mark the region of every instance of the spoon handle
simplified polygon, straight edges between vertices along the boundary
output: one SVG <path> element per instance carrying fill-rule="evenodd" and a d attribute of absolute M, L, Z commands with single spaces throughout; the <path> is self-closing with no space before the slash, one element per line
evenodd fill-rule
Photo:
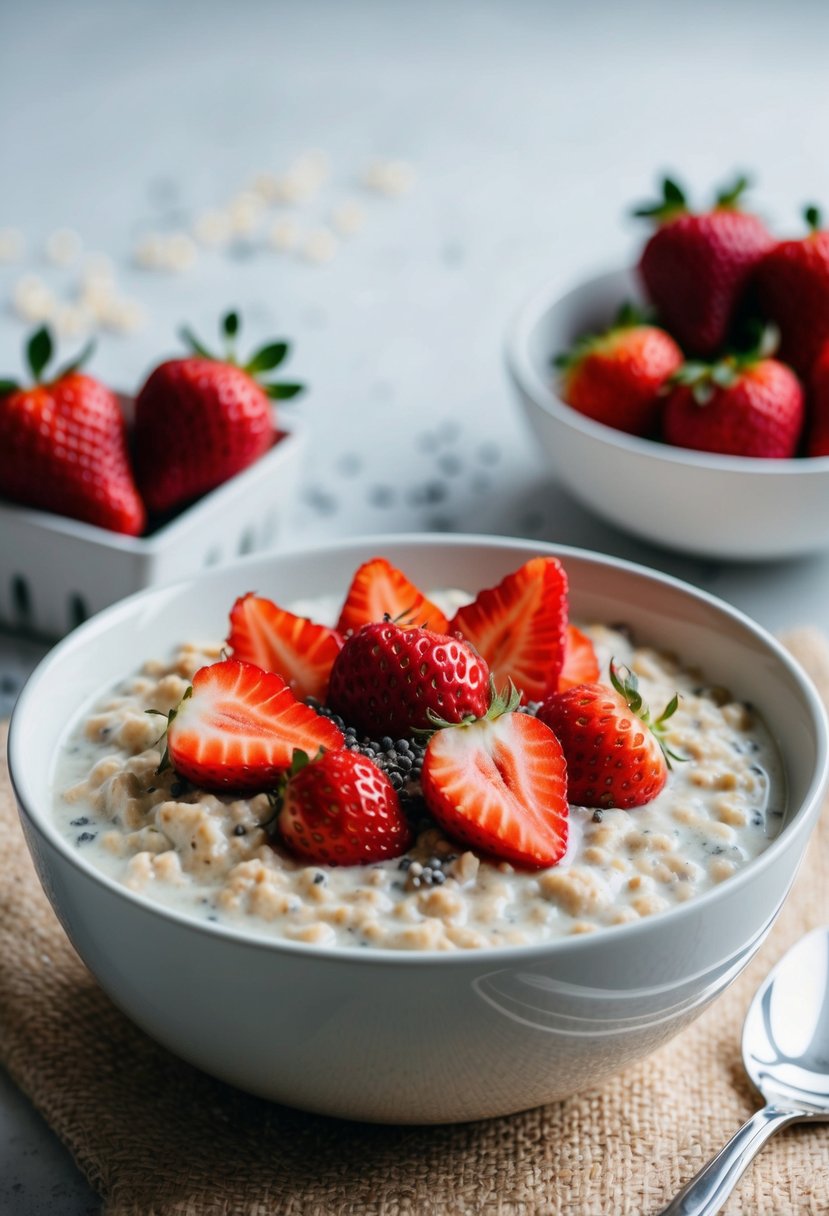
<path fill-rule="evenodd" d="M 782 1127 L 804 1117 L 804 1112 L 781 1109 L 772 1105 L 767 1105 L 749 1119 L 714 1158 L 699 1171 L 659 1216 L 712 1216 L 720 1210 L 746 1168 L 771 1135 Z"/>

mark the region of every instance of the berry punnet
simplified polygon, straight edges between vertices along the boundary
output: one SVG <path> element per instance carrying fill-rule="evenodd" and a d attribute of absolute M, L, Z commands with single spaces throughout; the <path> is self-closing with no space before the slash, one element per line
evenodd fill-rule
<path fill-rule="evenodd" d="M 801 376 L 807 378 L 823 346 L 829 339 L 829 231 L 823 225 L 818 207 L 810 206 L 803 213 L 809 230 L 804 238 L 781 241 L 769 250 L 758 265 L 754 276 L 758 303 L 763 315 L 777 326 L 781 334 L 780 358 L 792 365 Z"/>
<path fill-rule="evenodd" d="M 295 698 L 282 677 L 236 659 L 227 659 L 198 669 L 179 706 L 169 714 L 166 735 L 167 750 L 161 765 L 171 764 L 178 775 L 204 789 L 213 791 L 262 792 L 272 788 L 281 774 L 290 767 L 296 749 L 314 755 L 319 749 L 342 750 L 344 736 L 334 723 L 318 715 L 312 708 Z"/>
<path fill-rule="evenodd" d="M 687 362 L 672 379 L 663 414 L 663 437 L 669 443 L 682 447 L 718 453 L 759 458 L 787 458 L 795 456 L 804 423 L 804 393 L 798 378 L 790 368 L 767 355 L 776 340 L 773 334 L 746 354 L 731 354 L 712 364 Z"/>
<path fill-rule="evenodd" d="M 555 558 L 535 557 L 503 579 L 496 587 L 480 591 L 473 602 L 459 609 L 449 626 L 449 631 L 465 638 L 485 660 L 499 688 L 511 681 L 518 689 L 524 701 L 539 701 L 557 689 L 566 651 L 568 618 L 567 579 L 561 563 Z"/>
<path fill-rule="evenodd" d="M 580 338 L 568 353 L 558 356 L 555 362 L 560 371 L 562 397 L 570 406 L 591 419 L 634 435 L 647 436 L 655 432 L 663 403 L 659 390 L 683 362 L 683 354 L 672 337 L 662 329 L 647 323 L 641 314 L 628 305 L 622 308 L 615 324 L 605 332 Z"/>
<path fill-rule="evenodd" d="M 0 380 L 0 495 L 15 502 L 63 515 L 124 534 L 139 535 L 146 525 L 146 512 L 136 488 L 129 462 L 125 424 L 116 396 L 102 384 L 80 370 L 92 352 L 91 344 L 75 359 L 46 378 L 46 370 L 54 354 L 50 331 L 44 327 L 33 333 L 27 344 L 27 359 L 34 384 L 26 388 L 9 379 Z"/>
<path fill-rule="evenodd" d="M 758 216 L 740 210 L 741 198 L 749 183 L 742 177 L 730 189 L 720 192 L 712 209 L 703 213 L 690 213 L 683 191 L 668 177 L 663 182 L 663 197 L 658 203 L 638 208 L 634 214 L 654 221 L 658 227 L 645 246 L 638 268 L 647 293 L 662 323 L 687 353 L 703 357 L 713 356 L 728 338 L 754 269 L 775 242 Z"/>
<path fill-rule="evenodd" d="M 240 325 L 238 314 L 231 312 L 224 317 L 222 327 L 226 350 L 222 357 L 212 355 L 186 328 L 181 335 L 194 354 L 165 362 L 154 370 L 136 398 L 134 440 L 136 479 L 148 508 L 155 513 L 167 513 L 212 490 L 260 458 L 277 440 L 271 401 L 295 397 L 302 389 L 300 384 L 260 380 L 280 366 L 290 349 L 285 341 L 262 345 L 246 363 L 238 362 L 234 348 Z"/>
<path fill-rule="evenodd" d="M 337 631 L 289 612 L 266 598 L 249 593 L 237 599 L 230 613 L 230 627 L 227 644 L 235 658 L 255 664 L 265 670 L 281 675 L 298 699 L 325 699 L 332 666 L 342 645 L 342 639 Z"/>
<path fill-rule="evenodd" d="M 387 620 L 365 625 L 346 639 L 332 667 L 327 704 L 360 733 L 378 736 L 404 736 L 430 727 L 432 714 L 452 722 L 486 713 L 489 697 L 489 670 L 484 660 L 461 638 Z"/>
<path fill-rule="evenodd" d="M 676 694 L 657 719 L 652 721 L 639 693 L 637 678 L 632 672 L 611 662 L 610 669 L 612 688 L 598 683 L 579 685 L 553 695 L 538 709 L 538 719 L 552 729 L 561 744 L 567 765 L 567 797 L 571 803 L 586 807 L 627 809 L 644 805 L 657 796 L 666 783 L 670 759 L 680 759 L 664 747 L 659 737 L 667 721 L 677 710 L 678 700 Z"/>
<path fill-rule="evenodd" d="M 276 797 L 280 807 L 276 823 L 282 839 L 293 854 L 321 864 L 348 866 L 373 863 L 400 856 L 412 843 L 412 831 L 400 807 L 396 793 L 386 775 L 370 760 L 352 751 L 323 752 L 310 761 L 305 751 L 297 751 L 288 776 Z"/>
<path fill-rule="evenodd" d="M 561 745 L 552 730 L 537 718 L 517 711 L 521 696 L 512 686 L 504 695 L 495 697 L 485 716 L 457 725 L 445 725 L 431 737 L 423 760 L 422 787 L 427 808 L 448 835 L 484 852 L 529 868 L 555 865 L 566 850 L 569 811 L 566 794 L 566 767 Z"/>

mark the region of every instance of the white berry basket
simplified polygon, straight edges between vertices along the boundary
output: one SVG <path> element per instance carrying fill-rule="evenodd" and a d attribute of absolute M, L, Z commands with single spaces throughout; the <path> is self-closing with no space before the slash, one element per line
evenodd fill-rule
<path fill-rule="evenodd" d="M 0 624 L 53 638 L 61 637 L 92 614 L 139 590 L 171 582 L 232 558 L 273 546 L 298 488 L 305 444 L 303 430 L 292 423 L 290 430 L 279 429 L 277 442 L 262 458 L 145 537 L 131 537 L 68 518 L 0 501 Z M 122 398 L 126 412 L 132 403 Z"/>

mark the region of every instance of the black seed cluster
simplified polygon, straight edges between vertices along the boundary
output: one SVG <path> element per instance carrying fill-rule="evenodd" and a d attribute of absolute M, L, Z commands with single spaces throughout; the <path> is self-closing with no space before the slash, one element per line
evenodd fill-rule
<path fill-rule="evenodd" d="M 409 857 L 404 857 L 400 862 L 398 868 L 407 873 L 407 881 L 412 887 L 417 888 L 442 885 L 445 881 L 446 875 L 443 869 L 445 862 L 456 859 L 457 854 L 449 858 L 431 857 L 424 863 L 416 861 Z"/>
<path fill-rule="evenodd" d="M 423 759 L 427 744 L 416 740 L 401 738 L 396 740 L 387 735 L 376 741 L 368 736 L 360 736 L 355 728 L 346 724 L 342 718 L 331 710 L 313 699 L 309 699 L 309 703 L 316 712 L 332 721 L 344 734 L 346 748 L 359 753 L 372 761 L 385 773 L 394 789 L 399 793 L 415 801 L 418 795 L 406 795 L 405 787 L 409 781 L 420 781 Z"/>

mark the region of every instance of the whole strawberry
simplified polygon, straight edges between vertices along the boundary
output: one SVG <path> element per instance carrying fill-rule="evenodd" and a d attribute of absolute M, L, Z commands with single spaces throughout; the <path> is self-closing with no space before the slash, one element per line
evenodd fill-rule
<path fill-rule="evenodd" d="M 399 856 L 412 844 L 412 832 L 400 807 L 396 793 L 385 774 L 366 757 L 351 751 L 324 752 L 311 761 L 302 751 L 295 753 L 291 772 L 281 794 L 281 808 L 277 820 L 279 832 L 290 851 L 312 862 L 329 865 L 352 865 L 372 863 Z"/>
<path fill-rule="evenodd" d="M 781 334 L 781 358 L 792 365 L 802 377 L 807 378 L 821 349 L 829 338 L 829 230 L 821 227 L 821 217 L 817 207 L 809 207 L 803 212 L 810 231 L 803 239 L 782 241 L 767 253 L 757 267 L 755 277 L 758 304 L 763 315 L 776 324 Z"/>
<path fill-rule="evenodd" d="M 647 436 L 656 429 L 662 404 L 659 392 L 665 382 L 683 362 L 682 352 L 668 333 L 653 325 L 647 324 L 633 308 L 626 306 L 621 311 L 614 326 L 602 333 L 580 339 L 570 352 L 556 358 L 556 365 L 561 371 L 561 396 L 572 408 L 594 420 L 634 435 Z"/>
<path fill-rule="evenodd" d="M 136 399 L 134 444 L 136 477 L 146 504 L 153 513 L 168 513 L 218 486 L 260 458 L 277 438 L 271 399 L 288 399 L 302 390 L 300 384 L 260 383 L 258 377 L 275 369 L 284 359 L 289 348 L 284 342 L 270 343 L 259 349 L 246 364 L 238 364 L 234 351 L 240 322 L 237 313 L 227 313 L 222 323 L 227 348 L 223 358 L 212 356 L 187 329 L 181 335 L 194 353 L 191 357 L 166 361 L 153 371 Z"/>
<path fill-rule="evenodd" d="M 611 662 L 611 689 L 600 683 L 578 685 L 552 695 L 539 709 L 537 718 L 551 728 L 561 744 L 567 766 L 567 796 L 570 803 L 586 807 L 628 809 L 643 805 L 657 796 L 667 781 L 669 758 L 679 759 L 664 748 L 658 737 L 668 720 L 677 709 L 678 699 L 674 697 L 657 720 L 651 724 L 649 711 L 644 707 L 635 674 Z"/>
<path fill-rule="evenodd" d="M 91 346 L 47 381 L 43 377 L 54 350 L 49 330 L 41 327 L 27 343 L 27 358 L 35 385 L 25 388 L 10 380 L 0 380 L 0 495 L 13 501 L 133 536 L 143 532 L 147 514 L 136 488 L 128 456 L 124 418 L 115 395 L 102 384 L 79 370 L 91 352 Z"/>
<path fill-rule="evenodd" d="M 331 669 L 327 705 L 361 733 L 374 737 L 410 735 L 414 730 L 434 727 L 433 716 L 451 723 L 485 714 L 489 703 L 489 668 L 472 647 L 461 639 L 436 633 L 421 627 L 405 627 L 389 620 L 366 625 L 345 641 Z"/>
<path fill-rule="evenodd" d="M 806 454 L 811 457 L 829 456 L 829 341 L 826 342 L 814 365 L 811 376 L 811 415 Z"/>
<path fill-rule="evenodd" d="M 740 199 L 749 183 L 741 177 L 730 190 L 720 193 L 712 210 L 697 214 L 689 212 L 683 191 L 668 177 L 663 181 L 663 199 L 657 204 L 640 208 L 634 214 L 656 220 L 658 227 L 645 246 L 638 268 L 648 296 L 665 326 L 687 352 L 702 357 L 714 355 L 728 337 L 754 268 L 773 244 L 773 239 L 759 217 L 740 210 Z"/>
<path fill-rule="evenodd" d="M 674 385 L 666 401 L 663 417 L 663 437 L 671 445 L 711 452 L 758 458 L 787 458 L 795 455 L 804 423 L 804 396 L 801 384 L 792 369 L 765 355 L 762 348 L 744 355 L 730 355 L 714 364 L 688 363 L 674 376 Z"/>

